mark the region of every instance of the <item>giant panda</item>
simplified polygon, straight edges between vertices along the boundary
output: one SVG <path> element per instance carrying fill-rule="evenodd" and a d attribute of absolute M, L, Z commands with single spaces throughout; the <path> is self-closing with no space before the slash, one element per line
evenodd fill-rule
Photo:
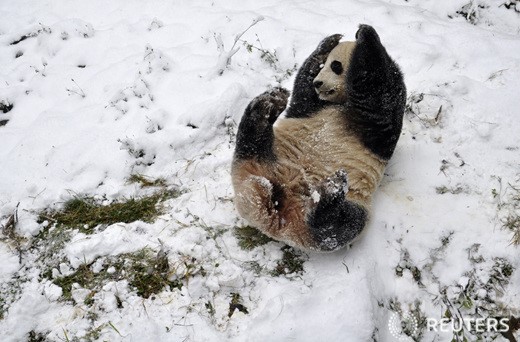
<path fill-rule="evenodd" d="M 234 202 L 239 214 L 260 231 L 270 237 L 301 249 L 326 252 L 336 250 L 349 244 L 359 236 L 368 220 L 372 197 L 383 175 L 384 169 L 393 153 L 401 132 L 406 96 L 406 90 L 401 70 L 388 54 L 374 28 L 367 25 L 360 25 L 354 41 L 340 42 L 342 35 L 336 34 L 325 38 L 305 61 L 297 73 L 290 103 L 288 108 L 289 90 L 274 87 L 253 99 L 246 108 L 238 128 L 231 172 L 235 195 Z M 276 120 L 283 111 L 286 117 Z"/>

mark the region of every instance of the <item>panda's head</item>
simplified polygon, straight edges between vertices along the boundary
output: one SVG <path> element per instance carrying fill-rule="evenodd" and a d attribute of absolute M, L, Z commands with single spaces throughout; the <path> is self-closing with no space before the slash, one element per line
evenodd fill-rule
<path fill-rule="evenodd" d="M 349 65 L 351 56 L 357 42 L 341 42 L 330 53 L 326 61 L 321 70 L 314 80 L 313 84 L 320 99 L 326 101 L 336 103 L 344 103 L 347 97 L 346 90 L 346 75 Z"/>

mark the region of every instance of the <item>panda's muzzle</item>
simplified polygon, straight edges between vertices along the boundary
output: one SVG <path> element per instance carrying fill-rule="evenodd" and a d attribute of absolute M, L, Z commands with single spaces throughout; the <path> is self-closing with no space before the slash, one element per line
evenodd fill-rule
<path fill-rule="evenodd" d="M 315 90 L 318 95 L 325 95 L 329 96 L 335 93 L 336 91 L 337 90 L 333 88 L 328 90 L 320 89 L 323 85 L 323 81 L 315 80 L 313 83 Z"/>

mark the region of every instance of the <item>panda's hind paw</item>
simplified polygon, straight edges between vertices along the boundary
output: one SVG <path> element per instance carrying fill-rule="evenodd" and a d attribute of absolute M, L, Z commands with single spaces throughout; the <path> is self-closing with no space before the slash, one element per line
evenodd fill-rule
<path fill-rule="evenodd" d="M 325 179 L 321 184 L 318 189 L 321 197 L 325 196 L 331 200 L 343 200 L 345 195 L 348 191 L 348 176 L 346 170 L 341 169 L 336 171 L 334 175 Z"/>

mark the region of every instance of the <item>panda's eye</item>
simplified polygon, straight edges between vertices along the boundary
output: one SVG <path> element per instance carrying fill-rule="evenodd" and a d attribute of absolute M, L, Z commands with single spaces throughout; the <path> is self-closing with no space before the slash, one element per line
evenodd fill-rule
<path fill-rule="evenodd" d="M 331 69 L 335 74 L 340 75 L 343 71 L 342 63 L 338 61 L 334 60 L 336 61 L 332 61 L 331 66 L 330 64 Z"/>

